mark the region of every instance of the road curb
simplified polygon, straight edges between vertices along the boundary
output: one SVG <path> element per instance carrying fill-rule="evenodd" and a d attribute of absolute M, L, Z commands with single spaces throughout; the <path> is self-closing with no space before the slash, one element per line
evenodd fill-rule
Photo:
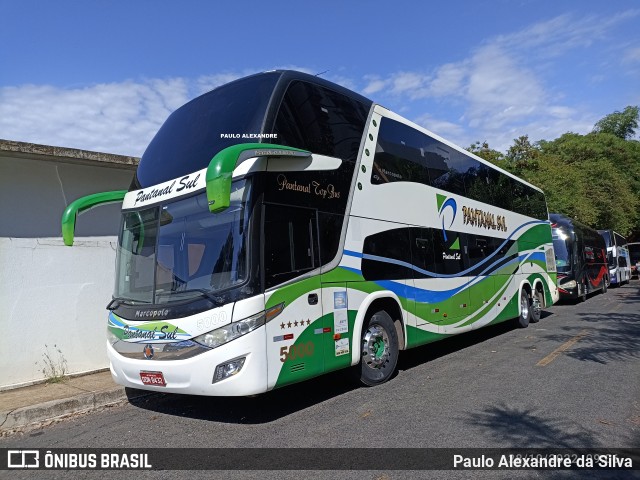
<path fill-rule="evenodd" d="M 78 413 L 86 413 L 95 409 L 119 403 L 131 398 L 148 395 L 150 392 L 131 389 L 127 392 L 124 387 L 120 386 L 96 392 L 86 392 L 70 397 L 43 402 L 39 404 L 23 407 L 7 412 L 0 412 L 0 432 L 22 428 L 30 425 L 53 420 L 68 415 Z"/>

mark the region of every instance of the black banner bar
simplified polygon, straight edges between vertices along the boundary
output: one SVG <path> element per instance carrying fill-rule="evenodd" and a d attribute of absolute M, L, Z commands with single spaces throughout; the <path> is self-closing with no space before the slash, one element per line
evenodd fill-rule
<path fill-rule="evenodd" d="M 640 470 L 640 448 L 628 449 L 536 449 L 480 448 L 476 449 L 428 448 L 216 448 L 107 449 L 72 448 L 56 449 L 2 448 L 0 452 L 0 470 L 28 469 L 39 470 L 119 470 L 304 470 L 563 470 L 567 469 L 586 470 Z"/>

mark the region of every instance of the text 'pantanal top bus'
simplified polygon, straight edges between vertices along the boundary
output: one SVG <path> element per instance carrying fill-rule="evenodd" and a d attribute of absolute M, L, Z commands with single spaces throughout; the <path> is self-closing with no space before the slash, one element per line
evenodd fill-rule
<path fill-rule="evenodd" d="M 198 97 L 172 113 L 144 152 L 129 192 L 112 192 L 86 197 L 69 206 L 62 221 L 65 243 L 72 244 L 76 212 L 104 202 L 123 200 L 122 228 L 119 236 L 115 293 L 109 307 L 107 347 L 114 381 L 129 387 L 203 395 L 252 395 L 338 369 L 359 365 L 362 382 L 371 385 L 386 381 L 394 372 L 399 351 L 515 317 L 522 327 L 540 318 L 540 309 L 555 302 L 558 296 L 550 226 L 543 192 L 361 96 L 317 77 L 290 71 L 273 71 L 237 80 Z"/>
<path fill-rule="evenodd" d="M 575 220 L 561 214 L 551 213 L 549 217 L 552 224 L 553 242 L 556 259 L 558 283 L 561 298 L 586 300 L 588 294 L 600 290 L 606 293 L 608 281 L 609 269 L 606 257 L 606 244 L 601 235 L 595 230 Z"/>

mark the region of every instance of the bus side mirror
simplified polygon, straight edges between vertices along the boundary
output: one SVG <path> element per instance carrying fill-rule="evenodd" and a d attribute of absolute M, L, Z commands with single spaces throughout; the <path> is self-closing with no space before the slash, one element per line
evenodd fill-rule
<path fill-rule="evenodd" d="M 127 191 L 120 191 L 104 192 L 90 195 L 77 199 L 67 206 L 63 213 L 61 222 L 62 234 L 65 245 L 72 246 L 74 241 L 76 219 L 78 214 L 84 213 L 88 210 L 97 206 L 118 202 L 122 202 Z"/>
<path fill-rule="evenodd" d="M 259 143 L 247 143 L 230 146 L 217 153 L 211 160 L 206 173 L 206 193 L 210 212 L 217 213 L 224 211 L 230 204 L 230 195 L 233 171 L 243 161 L 253 157 L 288 157 L 307 158 L 311 156 L 311 152 L 291 147 L 273 144 Z"/>

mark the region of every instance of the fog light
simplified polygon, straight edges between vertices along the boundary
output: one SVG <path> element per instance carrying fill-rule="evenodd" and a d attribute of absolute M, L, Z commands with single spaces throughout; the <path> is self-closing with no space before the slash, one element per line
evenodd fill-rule
<path fill-rule="evenodd" d="M 242 358 L 237 358 L 224 363 L 217 366 L 213 378 L 212 383 L 216 383 L 227 378 L 239 373 L 243 366 L 245 362 L 246 357 L 240 357 Z"/>

